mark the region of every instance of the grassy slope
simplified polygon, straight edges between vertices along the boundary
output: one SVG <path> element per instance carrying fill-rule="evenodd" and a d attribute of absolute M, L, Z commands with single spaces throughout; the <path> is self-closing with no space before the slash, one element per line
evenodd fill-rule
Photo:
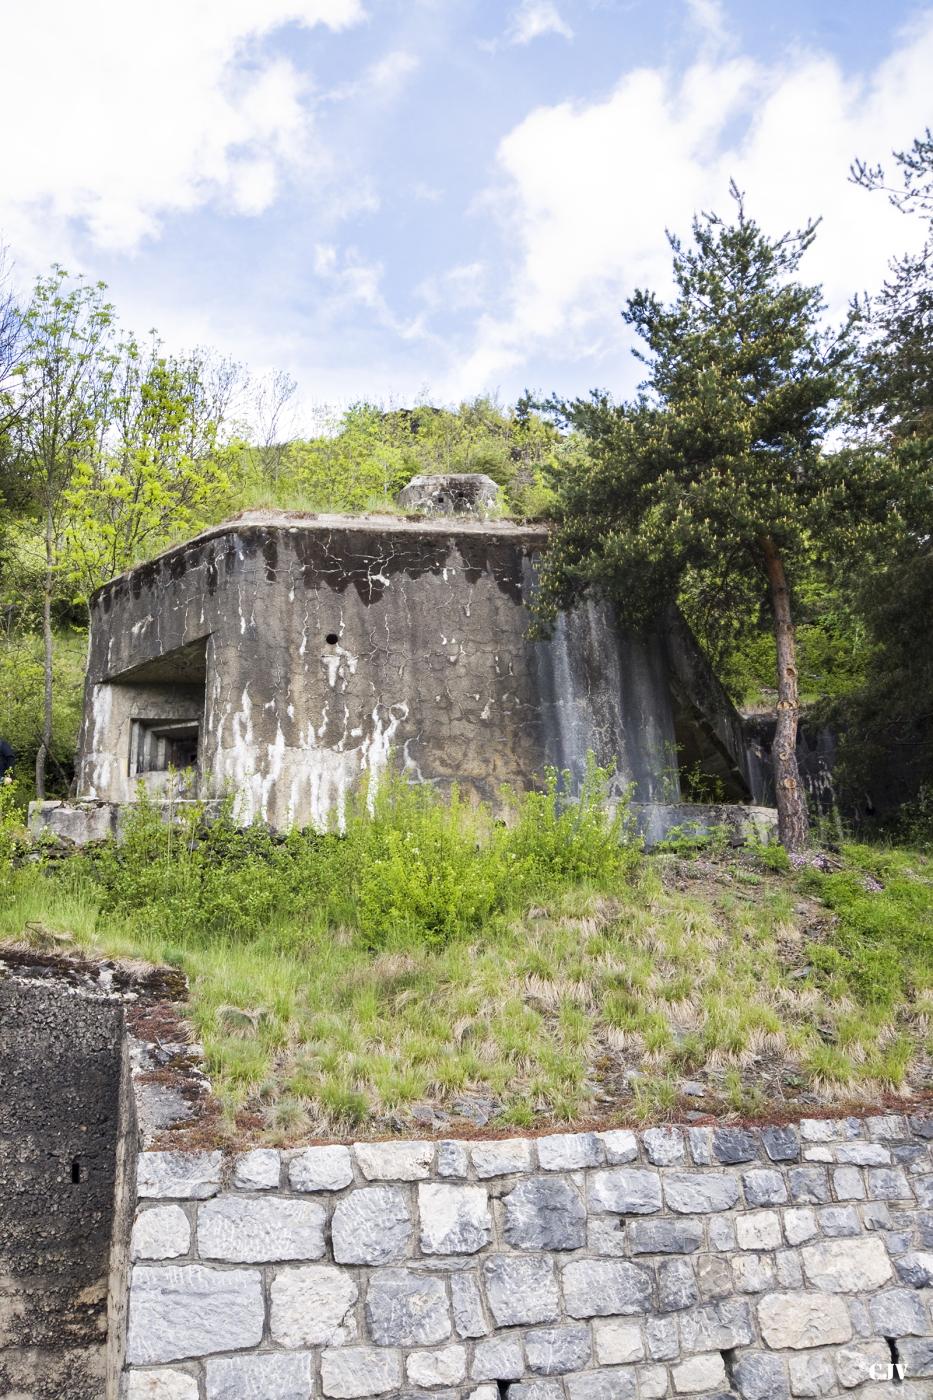
<path fill-rule="evenodd" d="M 192 980 L 191 1012 L 230 1123 L 279 1141 L 311 1132 L 410 1130 L 437 1111 L 484 1116 L 522 1126 L 605 1117 L 643 1120 L 693 1108 L 750 1113 L 932 1088 L 930 1025 L 933 1008 L 933 860 L 919 853 L 851 847 L 826 870 L 782 871 L 782 851 L 612 854 L 596 820 L 573 831 L 548 803 L 524 810 L 508 834 L 432 801 L 403 796 L 376 814 L 354 818 L 346 838 L 296 838 L 284 845 L 229 830 L 194 848 L 145 820 L 123 851 L 16 870 L 0 908 L 0 937 L 47 944 L 63 931 L 80 947 L 180 964 Z"/>

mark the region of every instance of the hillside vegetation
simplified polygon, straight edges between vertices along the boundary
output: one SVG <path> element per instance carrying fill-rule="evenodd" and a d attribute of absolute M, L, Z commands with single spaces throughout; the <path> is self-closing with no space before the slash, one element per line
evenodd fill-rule
<path fill-rule="evenodd" d="M 554 1122 L 660 1120 L 693 1112 L 748 1115 L 928 1093 L 933 1087 L 933 860 L 924 852 L 854 846 L 792 866 L 779 847 L 730 850 L 723 840 L 699 849 L 685 841 L 646 857 L 626 835 L 624 812 L 607 818 L 596 773 L 581 804 L 561 807 L 555 789 L 514 801 L 510 824 L 496 824 L 485 810 L 441 803 L 429 790 L 389 787 L 372 813 L 354 812 L 344 836 L 295 833 L 281 840 L 258 827 L 242 832 L 225 820 L 203 829 L 194 815 L 173 830 L 143 803 L 122 845 L 21 861 L 8 820 L 0 938 L 33 946 L 166 962 L 182 967 L 191 981 L 191 1017 L 225 1110 L 226 1131 L 282 1141 L 315 1134 L 447 1131 L 478 1125 L 535 1127 Z"/>

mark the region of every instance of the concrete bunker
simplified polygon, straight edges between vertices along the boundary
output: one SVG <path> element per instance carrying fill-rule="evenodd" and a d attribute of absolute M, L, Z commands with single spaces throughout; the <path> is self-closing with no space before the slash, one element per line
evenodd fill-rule
<path fill-rule="evenodd" d="M 373 790 L 390 764 L 406 778 L 495 803 L 504 783 L 521 792 L 538 784 L 549 766 L 581 782 L 589 756 L 614 771 L 617 790 L 631 790 L 645 831 L 677 824 L 681 794 L 678 747 L 694 768 L 708 769 L 715 794 L 731 803 L 759 801 L 740 720 L 681 620 L 674 613 L 647 636 L 625 633 L 608 603 L 588 599 L 560 618 L 548 640 L 528 636 L 539 560 L 548 543 L 547 526 L 485 519 L 485 477 L 430 480 L 430 512 L 416 516 L 346 517 L 251 511 L 110 582 L 92 597 L 89 660 L 76 792 L 88 812 L 88 835 L 113 830 L 120 805 L 135 800 L 140 783 L 151 795 L 216 801 L 232 793 L 239 821 L 260 819 L 280 828 L 341 824 L 351 790 Z M 81 820 L 53 803 L 34 814 L 34 824 L 80 840 Z M 729 820 L 767 822 L 760 812 L 735 808 Z"/>

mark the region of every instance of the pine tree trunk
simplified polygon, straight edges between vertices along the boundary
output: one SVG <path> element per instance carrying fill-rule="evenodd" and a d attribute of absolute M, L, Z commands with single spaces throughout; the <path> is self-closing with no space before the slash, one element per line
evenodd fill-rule
<path fill-rule="evenodd" d="M 775 732 L 772 748 L 772 760 L 778 818 L 779 839 L 788 851 L 797 851 L 807 846 L 809 837 L 809 822 L 805 799 L 800 782 L 796 751 L 799 711 L 798 678 L 795 631 L 791 615 L 789 591 L 782 559 L 771 535 L 761 535 L 759 539 L 769 583 L 777 652 L 778 701 Z"/>
<path fill-rule="evenodd" d="M 43 724 L 42 737 L 36 757 L 36 795 L 38 800 L 44 800 L 46 793 L 46 763 L 51 747 L 53 726 L 52 709 L 53 690 L 51 605 L 53 581 L 53 525 L 50 511 L 46 519 L 46 565 L 43 586 L 44 695 Z"/>

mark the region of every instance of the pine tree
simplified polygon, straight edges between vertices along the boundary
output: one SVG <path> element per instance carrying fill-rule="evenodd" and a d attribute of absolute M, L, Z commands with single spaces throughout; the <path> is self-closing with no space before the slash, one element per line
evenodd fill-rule
<path fill-rule="evenodd" d="M 772 754 L 781 841 L 796 850 L 808 841 L 808 818 L 796 760 L 799 694 L 791 582 L 796 562 L 815 545 L 830 548 L 834 522 L 851 532 L 846 489 L 823 445 L 840 389 L 848 349 L 846 338 L 824 332 L 821 288 L 798 281 L 800 263 L 816 235 L 816 223 L 773 239 L 746 214 L 742 195 L 731 186 L 737 210 L 731 223 L 712 213 L 694 218 L 689 246 L 669 234 L 676 294 L 668 306 L 648 290 L 635 292 L 622 316 L 643 341 L 648 375 L 633 403 L 615 404 L 605 392 L 554 407 L 589 440 L 589 460 L 560 480 L 558 528 L 544 567 L 538 611 L 543 624 L 591 588 L 612 599 L 625 626 L 647 628 L 698 576 L 726 610 L 736 597 L 759 597 L 772 616 L 776 647 L 778 702 Z"/>

